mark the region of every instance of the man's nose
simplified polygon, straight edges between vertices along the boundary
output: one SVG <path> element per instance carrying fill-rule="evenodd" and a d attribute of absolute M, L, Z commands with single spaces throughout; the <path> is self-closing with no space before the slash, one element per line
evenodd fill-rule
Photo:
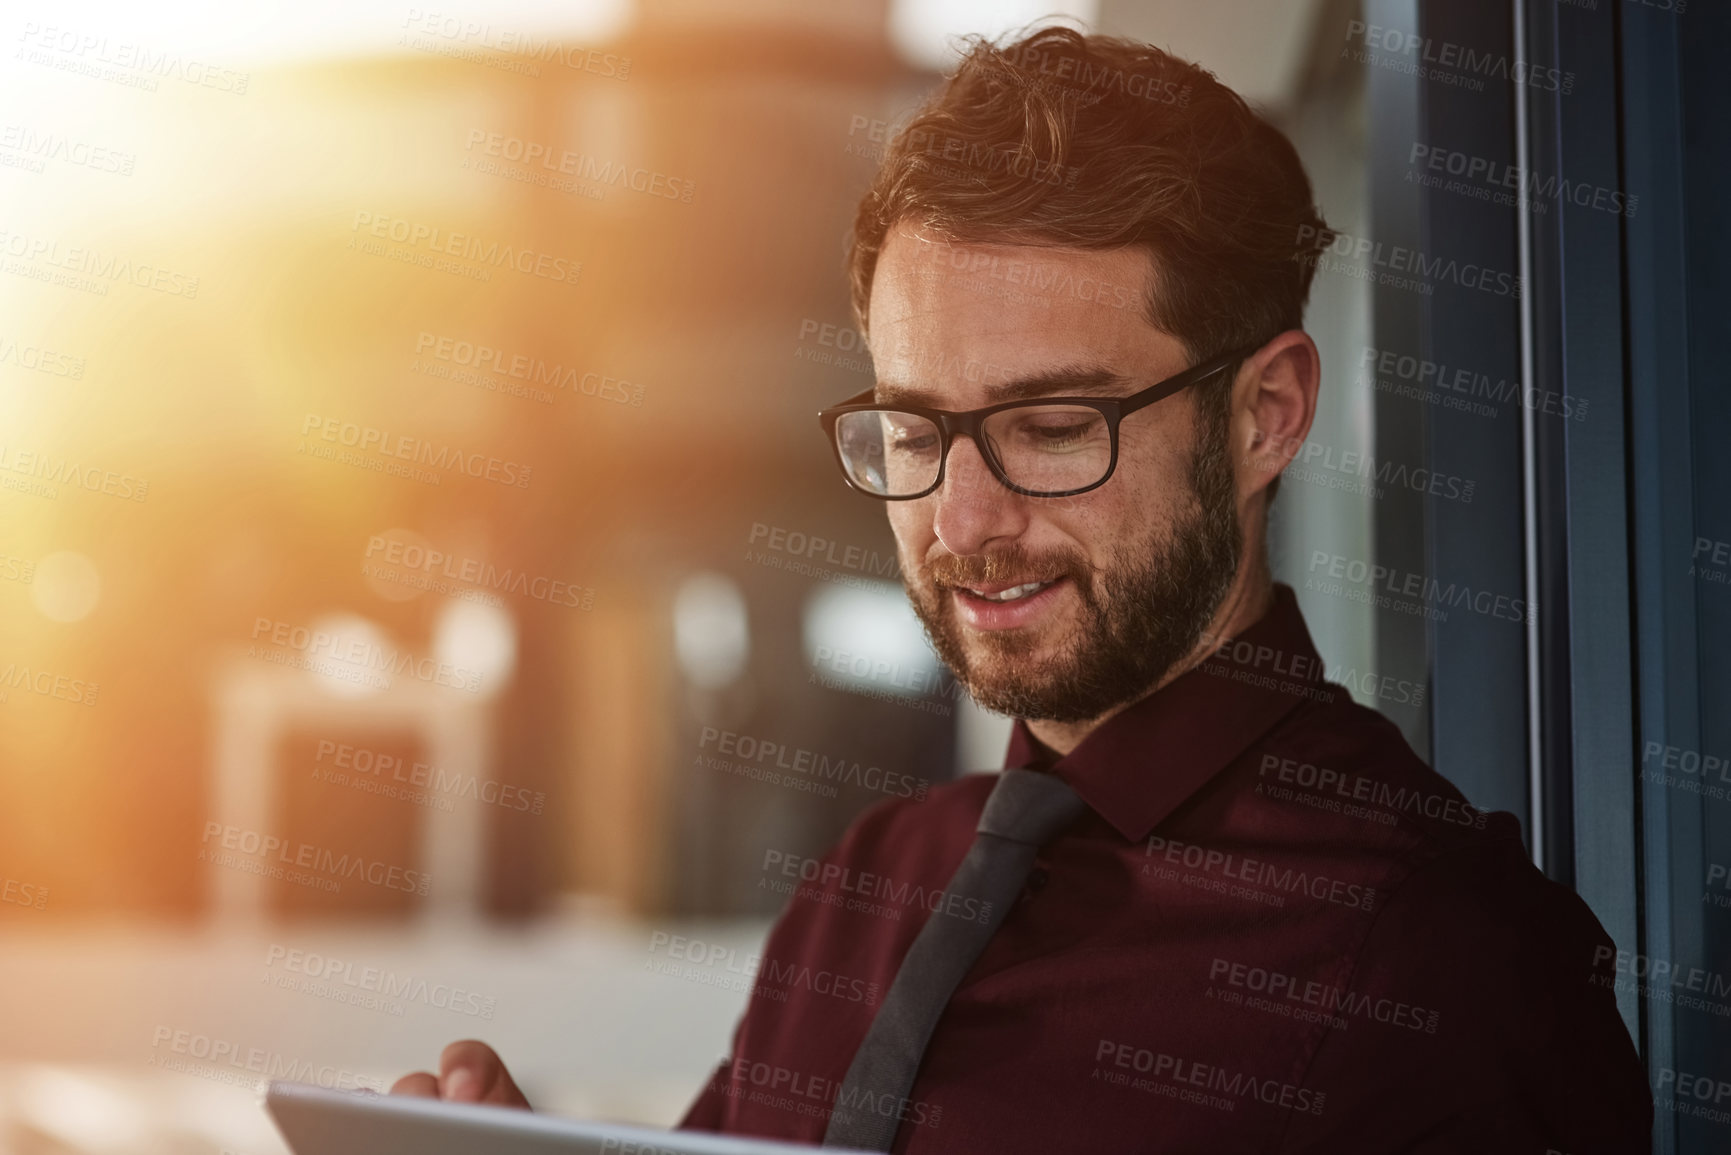
<path fill-rule="evenodd" d="M 1026 501 L 1008 489 L 991 473 L 972 437 L 956 437 L 949 450 L 943 482 L 934 496 L 933 532 L 948 551 L 958 557 L 983 553 L 987 546 L 1020 536 L 1028 524 Z"/>

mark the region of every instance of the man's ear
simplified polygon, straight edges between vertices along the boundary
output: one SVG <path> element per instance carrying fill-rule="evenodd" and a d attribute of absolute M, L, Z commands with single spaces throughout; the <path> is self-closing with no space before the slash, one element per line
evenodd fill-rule
<path fill-rule="evenodd" d="M 1272 339 L 1243 363 L 1234 386 L 1232 419 L 1233 435 L 1241 451 L 1235 464 L 1242 494 L 1252 494 L 1267 488 L 1296 455 L 1303 443 L 1314 418 L 1320 378 L 1320 358 L 1313 340 L 1301 330 L 1289 330 Z"/>

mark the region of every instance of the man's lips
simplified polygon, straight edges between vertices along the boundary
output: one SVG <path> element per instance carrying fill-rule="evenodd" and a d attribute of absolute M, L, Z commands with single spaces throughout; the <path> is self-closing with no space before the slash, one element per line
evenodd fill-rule
<path fill-rule="evenodd" d="M 1036 592 L 1039 586 L 1048 584 L 1057 579 L 1024 577 L 1013 581 L 989 583 L 970 583 L 957 585 L 951 588 L 979 595 L 991 599 L 996 599 L 1011 591 L 1021 590 L 1026 593 Z"/>
<path fill-rule="evenodd" d="M 946 587 L 963 621 L 976 630 L 995 631 L 1027 626 L 1040 620 L 1049 613 L 1061 591 L 1070 583 L 1067 577 L 1044 580 L 1038 579 Z M 1006 599 L 998 595 L 1024 589 L 1023 593 Z"/>

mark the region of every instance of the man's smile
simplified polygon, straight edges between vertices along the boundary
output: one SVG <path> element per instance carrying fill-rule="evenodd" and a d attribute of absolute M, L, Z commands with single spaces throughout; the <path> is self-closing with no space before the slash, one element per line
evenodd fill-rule
<path fill-rule="evenodd" d="M 997 631 L 1024 627 L 1037 623 L 1050 615 L 1065 588 L 1071 584 L 1068 576 L 1049 580 L 1026 580 L 1014 583 L 1000 582 L 950 588 L 949 593 L 963 623 L 976 630 Z"/>

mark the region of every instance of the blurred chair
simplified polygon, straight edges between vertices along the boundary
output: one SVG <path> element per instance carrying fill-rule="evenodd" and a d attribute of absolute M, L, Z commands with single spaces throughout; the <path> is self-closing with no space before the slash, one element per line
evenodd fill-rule
<path fill-rule="evenodd" d="M 401 678 L 363 697 L 339 695 L 315 672 L 268 664 L 236 656 L 218 664 L 214 688 L 211 820 L 267 835 L 282 835 L 282 807 L 277 756 L 285 736 L 300 729 L 318 732 L 411 734 L 425 745 L 429 763 L 458 780 L 489 779 L 493 702 L 422 681 Z M 485 814 L 481 805 L 461 798 L 454 807 L 414 806 L 420 828 L 419 868 L 430 874 L 428 893 L 419 908 L 423 920 L 443 922 L 478 918 L 483 893 Z M 212 873 L 211 918 L 232 926 L 266 919 L 267 877 L 223 868 Z"/>

